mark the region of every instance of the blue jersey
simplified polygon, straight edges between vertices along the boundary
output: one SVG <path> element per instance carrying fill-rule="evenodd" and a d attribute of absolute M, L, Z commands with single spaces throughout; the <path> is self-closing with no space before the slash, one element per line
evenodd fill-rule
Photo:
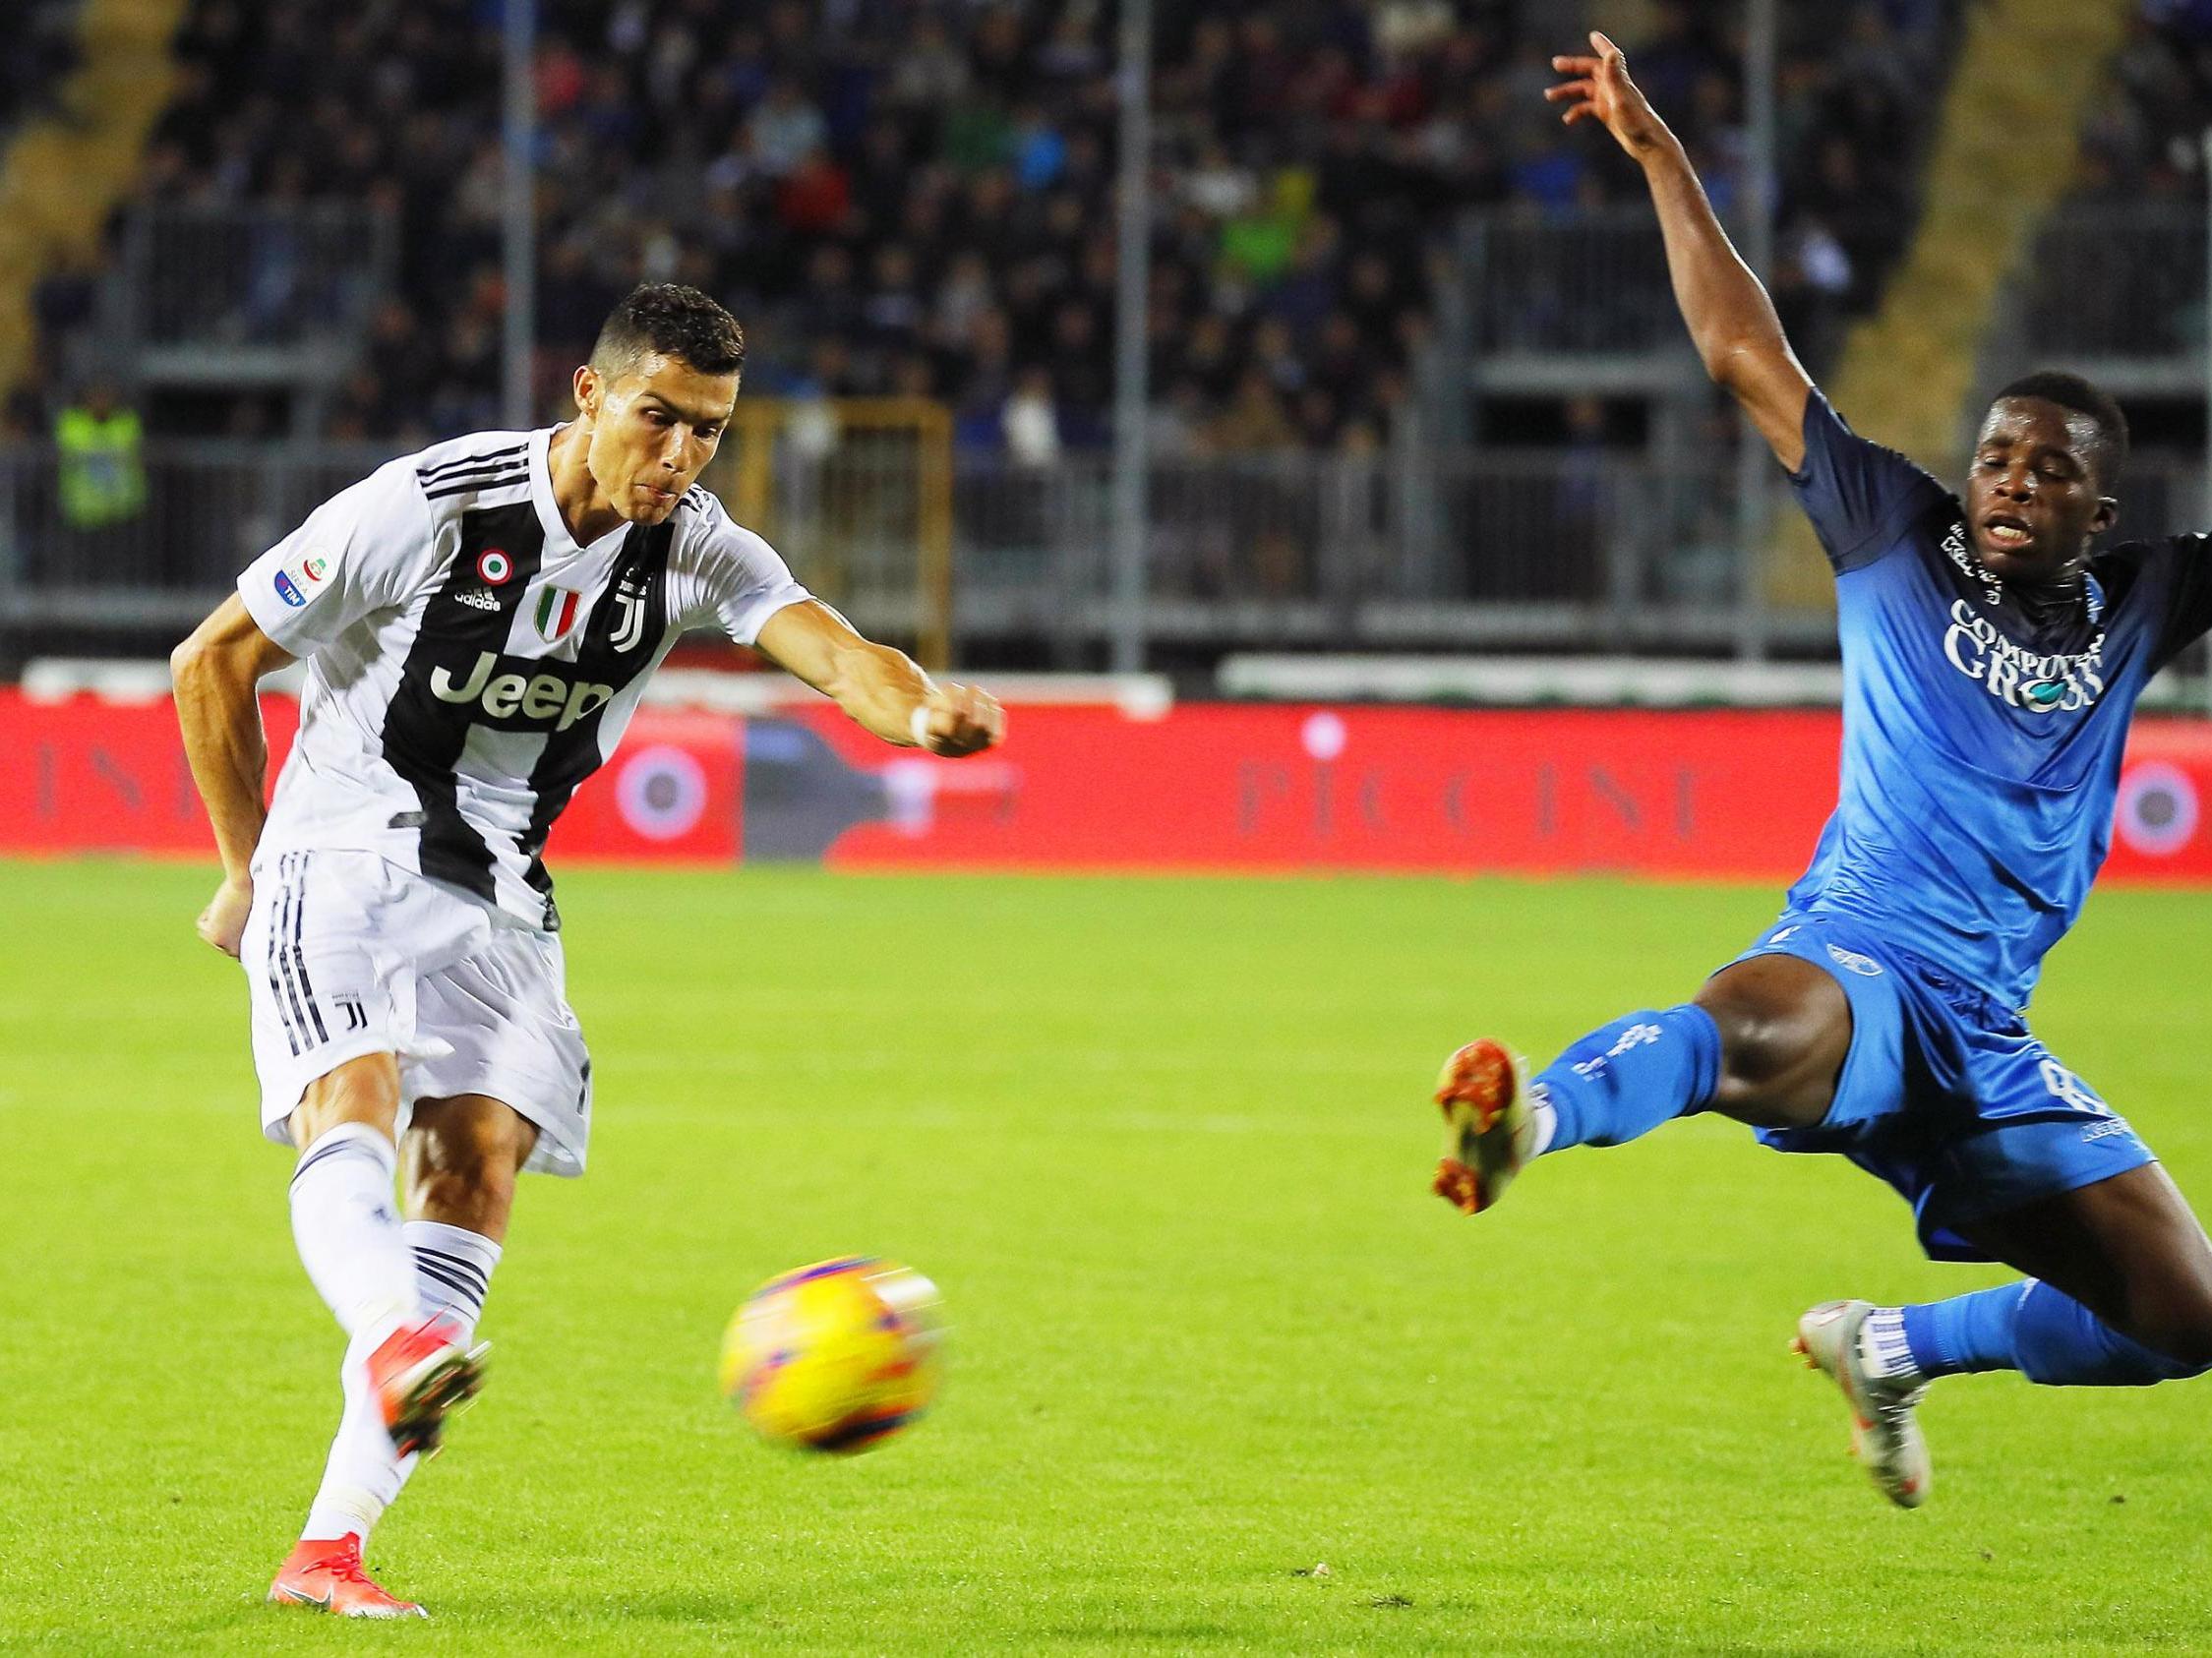
<path fill-rule="evenodd" d="M 1791 911 L 1848 915 L 2008 1007 L 2025 1007 L 2045 954 L 2074 921 L 2109 846 L 2124 740 L 2135 702 L 2151 676 L 2212 622 L 2212 563 L 2201 535 L 2126 544 L 2095 557 L 2080 592 L 2060 601 L 2008 591 L 1976 559 L 1960 502 L 1910 459 L 1856 437 L 1816 390 L 1804 415 L 1805 461 L 1791 483 L 1835 570 L 1845 689 L 1840 799 L 1808 869 L 1788 897 Z"/>

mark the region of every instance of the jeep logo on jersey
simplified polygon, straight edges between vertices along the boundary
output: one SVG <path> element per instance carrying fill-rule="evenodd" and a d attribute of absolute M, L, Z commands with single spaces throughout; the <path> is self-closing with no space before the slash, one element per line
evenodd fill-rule
<path fill-rule="evenodd" d="M 566 731 L 583 717 L 600 709 L 615 696 L 615 685 L 579 681 L 539 661 L 519 661 L 518 666 L 526 671 L 496 672 L 502 661 L 494 652 L 480 652 L 465 680 L 457 683 L 451 672 L 443 665 L 434 668 L 429 680 L 433 694 L 447 703 L 479 705 L 488 723 L 500 729 L 523 730 L 550 726 L 554 731 Z"/>

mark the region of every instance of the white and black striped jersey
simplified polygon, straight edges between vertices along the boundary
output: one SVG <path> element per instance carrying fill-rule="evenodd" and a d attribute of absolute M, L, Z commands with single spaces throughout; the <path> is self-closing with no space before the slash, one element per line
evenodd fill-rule
<path fill-rule="evenodd" d="M 626 525 L 583 547 L 565 528 L 549 480 L 547 431 L 474 434 L 393 461 L 334 497 L 240 574 L 238 591 L 253 620 L 280 646 L 308 663 L 299 736 L 282 770 L 255 863 L 297 849 L 363 849 L 466 891 L 538 928 L 559 926 L 542 854 L 549 829 L 576 789 L 614 750 L 651 673 L 683 630 L 714 624 L 748 645 L 772 613 L 808 596 L 766 541 L 734 523 L 714 496 L 694 486 L 661 526 Z"/>

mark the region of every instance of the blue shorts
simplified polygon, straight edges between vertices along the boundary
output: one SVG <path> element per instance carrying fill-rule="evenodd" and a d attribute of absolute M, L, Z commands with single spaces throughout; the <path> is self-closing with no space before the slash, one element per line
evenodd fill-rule
<path fill-rule="evenodd" d="M 1913 1206 L 1922 1246 L 1932 1258 L 1969 1262 L 1991 1259 L 1964 1235 L 1973 1221 L 2152 1162 L 2155 1156 L 2127 1124 L 2029 1033 L 2020 1015 L 1909 952 L 1882 944 L 1859 918 L 1790 912 L 1738 960 L 1786 953 L 1829 972 L 1847 994 L 1855 1028 L 1829 1114 L 1816 1129 L 1759 1131 L 1760 1140 L 1778 1151 L 1840 1154 L 1889 1183 Z"/>

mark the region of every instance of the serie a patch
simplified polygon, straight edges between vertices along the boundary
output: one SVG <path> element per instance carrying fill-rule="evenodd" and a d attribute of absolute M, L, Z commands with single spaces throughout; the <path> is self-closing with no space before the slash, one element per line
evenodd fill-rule
<path fill-rule="evenodd" d="M 303 608 L 328 585 L 334 562 L 330 557 L 311 549 L 299 559 L 280 567 L 274 576 L 272 585 L 279 600 L 289 608 Z"/>

